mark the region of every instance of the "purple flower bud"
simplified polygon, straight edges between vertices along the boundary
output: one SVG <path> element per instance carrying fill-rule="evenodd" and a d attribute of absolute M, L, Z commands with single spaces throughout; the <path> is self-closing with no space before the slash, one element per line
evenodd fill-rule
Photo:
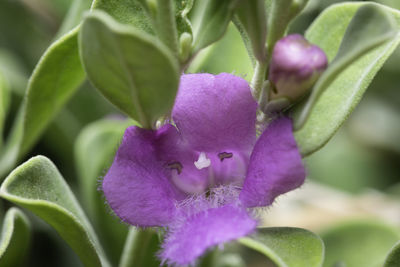
<path fill-rule="evenodd" d="M 272 55 L 269 74 L 269 79 L 276 90 L 275 92 L 271 91 L 270 98 L 275 99 L 283 97 L 287 98 L 293 102 L 306 93 L 312 86 L 327 66 L 327 58 L 324 52 L 318 46 L 310 44 L 304 37 L 299 34 L 293 34 L 285 37 L 278 41 L 275 46 Z"/>

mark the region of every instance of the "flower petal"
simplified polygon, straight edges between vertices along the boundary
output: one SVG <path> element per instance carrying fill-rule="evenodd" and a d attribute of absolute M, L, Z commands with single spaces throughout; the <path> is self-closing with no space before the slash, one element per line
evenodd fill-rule
<path fill-rule="evenodd" d="M 155 146 L 159 139 L 157 131 L 147 130 L 132 126 L 125 131 L 122 143 L 117 152 L 113 163 L 103 180 L 102 189 L 108 203 L 115 213 L 123 220 L 133 225 L 140 226 L 162 226 L 168 224 L 174 217 L 176 213 L 175 203 L 175 199 L 179 198 L 179 194 L 170 182 L 167 177 L 165 168 L 157 156 L 157 150 Z"/>
<path fill-rule="evenodd" d="M 193 151 L 187 143 L 181 138 L 180 134 L 174 126 L 170 124 L 166 124 L 159 129 L 157 133 L 158 138 L 155 143 L 155 146 L 157 150 L 157 157 L 164 162 L 164 166 L 168 169 L 167 173 L 174 185 L 182 191 L 186 193 L 201 193 L 205 191 L 209 184 L 208 178 L 209 172 L 208 168 L 199 169 L 195 166 L 195 162 L 198 160 L 200 153 Z"/>
<path fill-rule="evenodd" d="M 214 185 L 231 184 L 241 187 L 245 178 L 249 161 L 250 155 L 241 153 L 237 151 L 228 150 L 217 154 L 215 153 L 209 155 L 211 161 L 213 180 Z"/>
<path fill-rule="evenodd" d="M 255 141 L 255 127 L 257 103 L 253 99 L 248 83 L 243 79 L 234 75 L 225 73 L 214 75 L 203 73 L 205 74 L 189 74 L 181 76 L 180 86 L 172 114 L 174 120 L 183 137 L 188 140 L 193 149 L 204 152 L 221 152 L 228 149 L 250 150 Z"/>
<path fill-rule="evenodd" d="M 288 118 L 283 117 L 277 119 L 271 123 L 268 127 L 262 134 L 258 140 L 251 155 L 246 178 L 240 195 L 240 199 L 245 206 L 250 207 L 256 207 L 270 205 L 277 196 L 292 190 L 302 185 L 305 178 L 305 171 L 297 145 L 292 132 L 292 121 Z"/>
<path fill-rule="evenodd" d="M 205 253 L 208 248 L 242 237 L 252 232 L 256 226 L 256 221 L 249 217 L 245 209 L 231 204 L 220 207 L 209 209 L 193 215 L 188 218 L 170 233 L 167 237 L 163 245 L 163 250 L 160 255 L 163 260 L 169 264 L 175 264 L 179 266 L 191 264 L 200 256 Z"/>

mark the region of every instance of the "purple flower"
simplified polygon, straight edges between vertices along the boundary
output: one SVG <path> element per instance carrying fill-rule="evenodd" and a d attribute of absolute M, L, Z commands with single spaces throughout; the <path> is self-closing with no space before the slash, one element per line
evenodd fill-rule
<path fill-rule="evenodd" d="M 293 102 L 306 93 L 308 89 L 310 89 L 322 72 L 326 69 L 328 60 L 324 52 L 318 46 L 310 44 L 304 37 L 299 34 L 293 34 L 285 37 L 278 41 L 275 46 L 273 51 L 270 65 L 269 78 L 270 82 L 274 85 L 277 92 L 272 92 L 271 96 L 272 100 L 281 97 L 285 97 Z"/>
<path fill-rule="evenodd" d="M 291 120 L 285 117 L 280 117 L 269 124 L 257 140 L 256 137 L 256 118 L 257 104 L 253 99 L 247 81 L 230 74 L 223 73 L 215 76 L 210 74 L 190 74 L 182 76 L 176 101 L 172 114 L 175 125 L 167 124 L 156 130 L 148 130 L 133 126 L 127 129 L 112 165 L 104 178 L 102 188 L 109 205 L 122 220 L 132 225 L 143 227 L 161 226 L 169 228 L 159 256 L 166 263 L 182 266 L 192 263 L 209 248 L 249 234 L 256 228 L 257 222 L 252 216 L 250 208 L 270 205 L 277 196 L 300 186 L 304 181 L 305 173 L 292 131 Z"/>

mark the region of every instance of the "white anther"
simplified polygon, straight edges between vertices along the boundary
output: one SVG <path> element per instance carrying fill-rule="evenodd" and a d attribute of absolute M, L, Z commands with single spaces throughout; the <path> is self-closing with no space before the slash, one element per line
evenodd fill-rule
<path fill-rule="evenodd" d="M 197 161 L 194 162 L 194 166 L 195 165 L 197 169 L 201 170 L 201 169 L 209 167 L 211 164 L 211 160 L 207 158 L 206 154 L 203 152 L 201 152 Z"/>

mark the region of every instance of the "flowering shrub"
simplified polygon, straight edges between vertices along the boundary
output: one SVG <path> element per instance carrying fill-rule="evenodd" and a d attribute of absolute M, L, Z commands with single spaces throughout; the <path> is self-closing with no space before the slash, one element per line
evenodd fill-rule
<path fill-rule="evenodd" d="M 48 223 L 74 251 L 84 266 L 245 266 L 253 250 L 258 251 L 276 266 L 336 266 L 343 257 L 332 257 L 330 246 L 339 235 L 327 234 L 324 240 L 306 229 L 283 227 L 264 227 L 262 219 L 277 199 L 284 199 L 287 193 L 302 186 L 306 178 L 307 168 L 302 159 L 323 147 L 341 126 L 360 100 L 373 78 L 400 42 L 400 12 L 380 4 L 366 2 L 337 4 L 325 9 L 303 33 L 292 33 L 309 1 L 281 0 L 203 0 L 133 0 L 125 1 L 105 0 L 77 1 L 72 4 L 55 40 L 43 54 L 28 81 L 15 65 L 0 60 L 0 129 L 6 137 L 0 145 L 0 178 L 4 178 L 0 190 L 0 197 L 30 211 Z M 0 266 L 21 266 L 28 253 L 32 218 L 19 208 L 13 207 L 6 211 L 0 243 Z M 74 132 L 92 119 L 73 120 L 75 111 L 79 118 L 109 116 L 86 127 L 78 137 L 74 147 L 80 194 L 77 199 L 53 163 L 45 156 L 37 156 L 16 167 L 33 149 L 38 141 L 49 142 L 45 130 L 53 120 L 59 130 L 53 137 L 62 160 L 56 161 L 64 174 L 75 175 L 67 163 L 73 156 L 68 139 L 75 140 Z M 345 236 L 357 235 L 359 241 L 365 232 L 385 240 L 376 262 L 391 267 L 399 262 L 399 245 L 389 250 L 400 237 L 399 232 L 368 224 L 355 229 L 344 227 Z M 241 36 L 248 55 L 244 58 L 232 53 L 227 59 L 215 52 L 226 32 L 234 31 L 233 23 Z M 207 63 L 237 59 L 252 66 L 243 76 L 226 70 L 212 74 L 205 71 Z M 90 89 L 89 98 L 79 94 L 72 102 L 74 113 L 64 107 L 86 78 L 97 91 Z M 6 114 L 17 106 L 12 100 L 23 95 L 18 114 Z M 11 17 L 1 7 L 0 17 Z M 359 260 L 356 266 L 374 263 Z M 344 262 L 353 267 L 353 260 L 346 258 Z M 36 4 L 25 4 L 37 12 Z M 231 45 L 224 45 L 223 50 L 229 51 Z M 75 101 L 84 103 L 76 109 Z M 105 103 L 98 93 L 110 103 Z"/>

